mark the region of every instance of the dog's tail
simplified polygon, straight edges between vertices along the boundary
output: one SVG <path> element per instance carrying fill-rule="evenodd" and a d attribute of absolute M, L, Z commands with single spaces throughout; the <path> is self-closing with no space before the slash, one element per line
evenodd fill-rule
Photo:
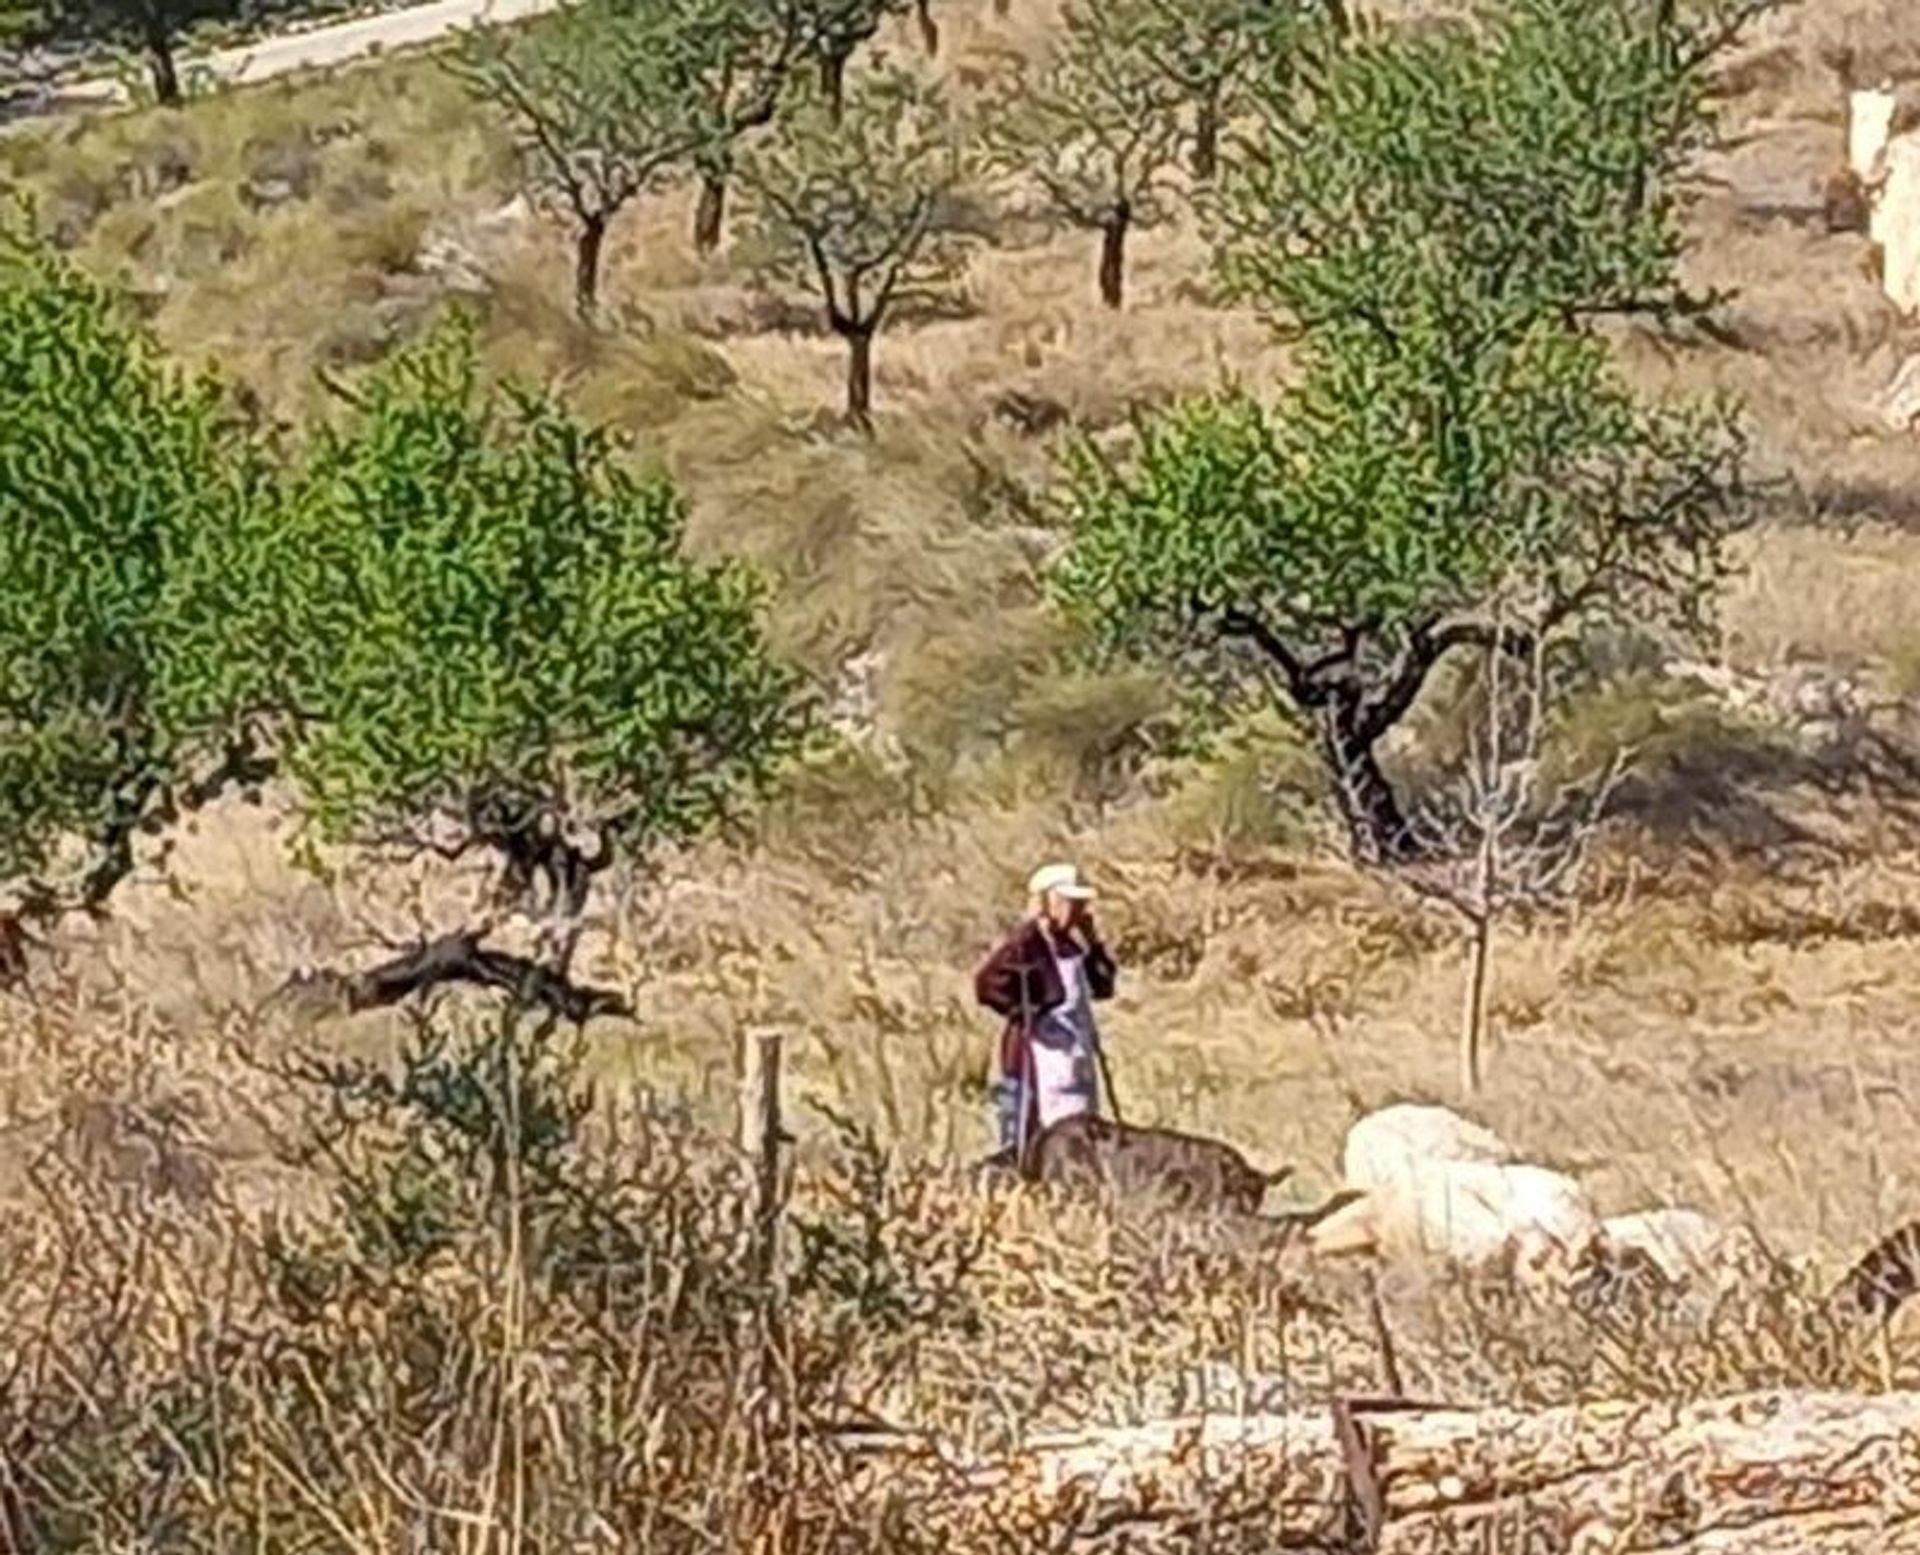
<path fill-rule="evenodd" d="M 1309 1209 L 1288 1211 L 1276 1216 L 1265 1217 L 1277 1223 L 1302 1232 L 1310 1229 L 1334 1214 L 1366 1196 L 1363 1190 L 1344 1188 L 1336 1191 L 1320 1204 Z"/>
<path fill-rule="evenodd" d="M 1307 1209 L 1286 1211 L 1278 1214 L 1264 1214 L 1258 1217 L 1258 1223 L 1262 1228 L 1262 1243 L 1278 1253 L 1289 1253 L 1298 1249 L 1316 1225 L 1366 1195 L 1359 1190 L 1343 1189 L 1334 1193 L 1322 1203 Z"/>
<path fill-rule="evenodd" d="M 1920 1289 L 1920 1221 L 1915 1221 L 1890 1234 L 1861 1256 L 1827 1295 L 1828 1306 L 1850 1309 L 1850 1313 L 1875 1317 L 1885 1322 Z"/>

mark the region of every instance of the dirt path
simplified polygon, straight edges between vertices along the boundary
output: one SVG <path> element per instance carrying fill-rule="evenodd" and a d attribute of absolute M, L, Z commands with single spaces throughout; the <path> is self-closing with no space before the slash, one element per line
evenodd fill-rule
<path fill-rule="evenodd" d="M 515 21 L 553 9 L 561 0 L 432 0 L 423 4 L 319 27 L 258 39 L 249 43 L 180 61 L 183 80 L 207 73 L 223 86 L 252 83 L 304 69 L 322 68 L 429 43 L 464 25 Z M 96 78 L 51 89 L 39 103 L 18 105 L 11 111 L 16 119 L 28 121 L 66 110 L 127 102 L 125 86 L 112 78 Z"/>

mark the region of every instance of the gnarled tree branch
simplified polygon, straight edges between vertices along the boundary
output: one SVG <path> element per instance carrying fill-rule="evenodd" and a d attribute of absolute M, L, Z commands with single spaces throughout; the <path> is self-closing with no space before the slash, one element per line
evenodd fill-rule
<path fill-rule="evenodd" d="M 530 958 L 484 946 L 480 932 L 465 930 L 444 934 L 374 967 L 350 974 L 331 969 L 293 975 L 274 997 L 319 995 L 339 1002 L 350 1013 L 391 1006 L 417 993 L 452 983 L 498 989 L 578 1024 L 599 1015 L 631 1015 L 629 1001 L 609 990 L 580 986 L 561 973 Z"/>

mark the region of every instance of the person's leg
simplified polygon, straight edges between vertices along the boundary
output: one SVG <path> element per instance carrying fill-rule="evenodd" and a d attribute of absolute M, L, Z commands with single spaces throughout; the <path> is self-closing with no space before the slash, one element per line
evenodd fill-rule
<path fill-rule="evenodd" d="M 1017 1158 L 1024 1173 L 1028 1163 L 1028 1156 L 1041 1129 L 1040 1089 L 1033 1046 L 1028 1045 L 1017 1087 Z"/>
<path fill-rule="evenodd" d="M 1017 1077 L 1002 1075 L 996 1083 L 995 1096 L 999 1143 L 1003 1151 L 1016 1151 L 1019 1145 L 1021 1132 L 1022 1088 Z"/>

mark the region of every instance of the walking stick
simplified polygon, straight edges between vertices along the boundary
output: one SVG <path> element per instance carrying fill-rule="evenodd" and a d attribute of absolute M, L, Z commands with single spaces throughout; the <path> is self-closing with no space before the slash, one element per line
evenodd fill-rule
<path fill-rule="evenodd" d="M 1031 1044 L 1032 1009 L 1027 975 L 1031 968 L 1024 963 L 1019 965 L 1020 1025 L 1015 1104 L 1017 1109 L 1015 1127 L 1015 1168 L 1024 1175 L 1027 1163 L 1029 1110 L 1036 1105 L 1037 1080 Z"/>
<path fill-rule="evenodd" d="M 1114 1123 L 1118 1125 L 1124 1126 L 1116 1094 L 1114 1090 L 1103 1040 L 1096 1035 L 1094 1045 L 1095 1053 L 1100 1075 L 1101 1086 Z"/>

